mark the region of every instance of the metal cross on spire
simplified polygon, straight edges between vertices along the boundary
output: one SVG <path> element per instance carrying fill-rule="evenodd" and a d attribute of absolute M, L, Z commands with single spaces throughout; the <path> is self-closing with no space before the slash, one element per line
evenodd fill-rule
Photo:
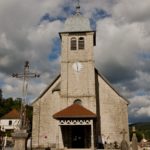
<path fill-rule="evenodd" d="M 81 1 L 77 0 L 76 13 L 78 16 L 80 13 L 80 2 Z"/>
<path fill-rule="evenodd" d="M 16 78 L 20 78 L 23 79 L 22 95 L 21 109 L 20 116 L 21 121 L 20 126 L 20 128 L 23 129 L 27 127 L 26 112 L 27 95 L 28 89 L 28 82 L 29 78 L 33 78 L 40 77 L 40 75 L 35 73 L 30 72 L 29 67 L 29 61 L 26 61 L 24 66 L 24 70 L 23 73 L 14 73 L 13 72 L 12 77 Z"/>

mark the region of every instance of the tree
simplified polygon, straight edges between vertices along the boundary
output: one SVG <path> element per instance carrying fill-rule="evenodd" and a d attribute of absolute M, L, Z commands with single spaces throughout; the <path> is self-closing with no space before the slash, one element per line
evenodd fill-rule
<path fill-rule="evenodd" d="M 2 89 L 0 89 L 0 118 L 2 116 L 4 112 L 3 111 L 3 102 Z"/>
<path fill-rule="evenodd" d="M 11 96 L 10 98 L 4 99 L 2 98 L 1 102 L 0 100 L 0 117 L 1 117 L 10 111 L 15 108 L 16 109 L 19 111 L 20 111 L 21 101 L 21 100 L 22 99 L 18 98 L 14 100 Z"/>
<path fill-rule="evenodd" d="M 10 97 L 6 99 L 1 98 L 3 99 L 0 101 L 0 117 L 1 117 L 13 109 L 15 109 L 19 111 L 20 111 L 21 107 L 21 105 L 22 99 L 20 98 L 12 99 L 14 98 Z M 26 105 L 26 111 L 28 119 L 31 123 L 32 119 L 32 113 L 33 109 L 32 111 L 32 106 L 28 105 Z"/>
<path fill-rule="evenodd" d="M 0 104 L 3 99 L 2 93 L 2 89 L 0 89 Z"/>
<path fill-rule="evenodd" d="M 20 98 L 16 98 L 14 101 L 12 108 L 14 108 L 19 111 L 20 111 L 22 99 Z"/>

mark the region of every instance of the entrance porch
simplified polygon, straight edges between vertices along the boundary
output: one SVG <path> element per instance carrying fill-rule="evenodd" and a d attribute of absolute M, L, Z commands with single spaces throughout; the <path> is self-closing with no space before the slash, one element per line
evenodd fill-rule
<path fill-rule="evenodd" d="M 71 119 L 73 120 L 68 119 L 66 120 L 59 120 L 59 131 L 58 146 L 58 150 L 59 148 L 72 149 L 94 149 L 94 145 L 93 124 L 93 120 L 87 119 L 82 120 L 80 119 Z"/>
<path fill-rule="evenodd" d="M 57 137 L 57 147 L 55 148 L 60 149 L 83 149 L 90 149 L 94 150 L 94 134 L 93 121 L 96 117 L 96 115 L 92 112 L 89 110 L 78 104 L 74 104 L 54 114 L 53 117 L 58 120 L 58 133 L 56 139 Z"/>
<path fill-rule="evenodd" d="M 89 126 L 85 126 L 79 125 L 77 126 L 61 126 L 61 128 L 63 143 L 64 147 L 71 148 L 90 148 L 91 146 L 91 127 Z"/>

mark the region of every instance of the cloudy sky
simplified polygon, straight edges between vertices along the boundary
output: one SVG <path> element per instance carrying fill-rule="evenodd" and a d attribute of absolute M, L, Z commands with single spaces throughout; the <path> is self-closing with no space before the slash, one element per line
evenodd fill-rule
<path fill-rule="evenodd" d="M 94 49 L 96 66 L 99 71 L 112 83 L 114 87 L 118 89 L 120 93 L 130 101 L 129 112 L 129 122 L 146 121 L 150 121 L 150 43 L 150 0 L 80 0 L 81 10 L 82 14 L 90 19 L 92 28 L 97 31 L 97 43 Z M 23 70 L 24 62 L 29 59 L 30 63 L 31 71 L 41 74 L 40 78 L 31 80 L 29 86 L 28 94 L 31 98 L 30 100 L 36 98 L 55 77 L 60 71 L 60 41 L 58 33 L 62 31 L 65 19 L 69 16 L 73 15 L 75 11 L 76 0 L 27 0 L 23 1 L 17 0 L 0 0 L 0 87 L 3 91 L 3 95 L 5 98 L 12 97 L 21 97 L 22 81 L 11 77 L 12 72 L 21 73 Z"/>

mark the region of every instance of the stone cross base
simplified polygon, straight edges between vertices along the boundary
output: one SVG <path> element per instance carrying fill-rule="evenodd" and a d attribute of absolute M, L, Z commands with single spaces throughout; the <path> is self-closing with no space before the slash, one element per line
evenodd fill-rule
<path fill-rule="evenodd" d="M 25 150 L 26 148 L 26 141 L 28 134 L 26 130 L 17 130 L 19 131 L 14 131 L 16 132 L 12 133 L 12 136 L 15 142 L 13 150 Z"/>

